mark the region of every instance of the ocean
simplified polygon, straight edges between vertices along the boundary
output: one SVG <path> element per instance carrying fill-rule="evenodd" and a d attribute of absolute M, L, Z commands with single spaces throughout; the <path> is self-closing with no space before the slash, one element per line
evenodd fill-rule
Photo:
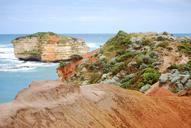
<path fill-rule="evenodd" d="M 18 37 L 24 35 L 0 35 L 0 103 L 3 103 L 8 102 L 14 99 L 17 93 L 24 88 L 28 87 L 29 84 L 34 80 L 54 80 L 58 79 L 56 72 L 56 69 L 58 65 L 57 63 L 51 63 L 31 62 L 27 62 L 18 60 L 14 55 L 14 50 L 10 40 L 12 40 Z M 97 48 L 101 45 L 105 43 L 107 40 L 113 36 L 113 34 L 63 34 L 70 36 L 84 39 L 91 50 L 93 50 Z M 191 36 L 191 34 L 173 34 L 176 36 L 180 36 L 178 37 L 185 36 Z"/>
<path fill-rule="evenodd" d="M 3 103 L 8 102 L 14 99 L 17 93 L 24 88 L 28 87 L 29 84 L 34 80 L 54 80 L 58 79 L 56 72 L 56 69 L 58 65 L 57 63 L 51 63 L 31 62 L 27 62 L 18 60 L 14 55 L 14 50 L 11 41 L 16 38 L 24 35 L 10 35 L 6 34 L 8 35 L 0 35 L 0 103 Z M 90 50 L 93 50 L 97 48 L 101 45 L 104 44 L 107 40 L 113 36 L 113 34 L 63 34 L 70 36 L 84 39 L 89 47 L 90 47 Z"/>

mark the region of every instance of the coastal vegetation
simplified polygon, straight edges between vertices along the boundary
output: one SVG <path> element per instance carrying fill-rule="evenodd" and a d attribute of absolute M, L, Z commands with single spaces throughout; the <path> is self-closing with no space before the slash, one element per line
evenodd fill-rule
<path fill-rule="evenodd" d="M 171 57 L 175 53 L 177 54 L 176 58 L 181 60 L 181 56 L 189 57 L 187 53 L 191 52 L 189 40 L 180 43 L 180 39 L 175 37 L 171 34 L 166 32 L 160 33 L 127 33 L 123 31 L 119 31 L 114 37 L 110 39 L 101 47 L 97 50 L 96 54 L 92 55 L 94 61 L 88 58 L 83 59 L 81 63 L 77 67 L 73 75 L 67 78 L 67 81 L 77 83 L 80 85 L 103 83 L 118 85 L 123 88 L 138 90 L 142 92 L 146 91 L 154 84 L 159 81 L 162 86 L 161 79 L 167 71 L 168 72 L 171 68 L 176 68 L 180 70 L 184 69 L 184 71 L 190 70 L 190 63 L 177 65 L 175 64 L 168 67 L 168 64 L 166 64 L 166 57 L 172 60 L 168 63 L 175 63 Z M 182 51 L 184 52 L 178 52 L 178 50 Z"/>

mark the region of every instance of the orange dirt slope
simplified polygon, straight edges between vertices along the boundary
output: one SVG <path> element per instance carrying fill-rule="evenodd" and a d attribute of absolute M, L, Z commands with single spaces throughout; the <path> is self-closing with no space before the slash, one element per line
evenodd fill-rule
<path fill-rule="evenodd" d="M 147 96 L 143 94 L 136 91 L 132 91 L 123 89 L 119 87 L 110 85 L 101 85 L 79 86 L 65 85 L 59 81 L 34 81 L 30 86 L 19 93 L 16 98 L 12 103 L 6 104 L 0 107 L 0 128 L 72 128 L 191 128 L 191 101 L 190 97 L 164 96 L 166 97 L 151 96 Z"/>

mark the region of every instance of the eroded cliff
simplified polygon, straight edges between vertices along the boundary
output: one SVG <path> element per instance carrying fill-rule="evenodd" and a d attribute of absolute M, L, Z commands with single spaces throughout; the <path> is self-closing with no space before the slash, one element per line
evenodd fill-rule
<path fill-rule="evenodd" d="M 0 128 L 71 128 L 85 128 L 83 127 L 92 128 L 190 128 L 191 124 L 191 107 L 190 97 L 164 96 L 156 97 L 158 96 L 146 96 L 136 91 L 132 91 L 123 89 L 119 87 L 111 85 L 102 85 L 104 84 L 83 86 L 69 85 L 63 83 L 59 81 L 34 81 L 29 87 L 23 90 L 18 94 L 16 98 L 12 103 L 6 104 L 0 106 Z"/>
<path fill-rule="evenodd" d="M 66 60 L 70 59 L 70 56 L 75 54 L 78 55 L 82 55 L 88 52 L 88 48 L 84 41 L 80 39 L 75 38 L 66 36 L 61 36 L 51 32 L 42 32 L 38 33 L 34 33 L 36 34 L 29 35 L 22 37 L 16 38 L 16 39 L 12 41 L 14 48 L 14 52 L 16 57 L 22 60 L 42 61 L 45 62 L 56 62 L 62 60 Z"/>

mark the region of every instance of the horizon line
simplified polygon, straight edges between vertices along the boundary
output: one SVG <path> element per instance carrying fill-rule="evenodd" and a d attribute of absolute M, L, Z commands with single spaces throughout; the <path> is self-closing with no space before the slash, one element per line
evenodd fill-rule
<path fill-rule="evenodd" d="M 117 32 L 115 33 L 104 33 L 106 32 L 102 33 L 59 33 L 53 32 L 59 35 L 64 34 L 72 34 L 70 35 L 75 34 L 73 35 L 77 34 L 79 35 L 82 34 L 80 35 L 91 34 L 109 34 L 107 35 L 117 34 Z M 36 33 L 38 32 L 35 32 L 31 33 L 0 33 L 0 35 L 27 35 Z M 191 32 L 169 32 L 167 33 L 174 34 L 191 34 Z M 146 32 L 126 32 L 129 33 L 148 33 Z M 45 32 L 51 32 L 49 31 L 42 31 Z M 161 32 L 155 32 L 158 33 L 163 33 Z M 167 31 L 162 31 L 165 32 Z M 40 30 L 39 32 L 41 32 Z M 152 32 L 151 30 L 150 32 Z"/>

